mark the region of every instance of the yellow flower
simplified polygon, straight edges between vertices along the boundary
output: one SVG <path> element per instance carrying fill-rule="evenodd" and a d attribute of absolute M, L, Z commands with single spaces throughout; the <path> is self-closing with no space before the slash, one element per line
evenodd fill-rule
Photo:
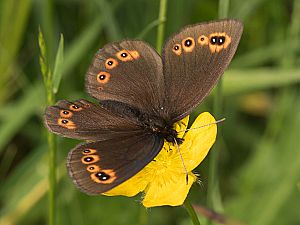
<path fill-rule="evenodd" d="M 122 195 L 130 197 L 135 195 L 140 192 L 144 192 L 144 197 L 142 203 L 145 207 L 150 207 L 166 205 L 175 206 L 182 205 L 188 193 L 191 186 L 197 179 L 196 175 L 190 172 L 201 163 L 208 153 L 209 150 L 215 141 L 217 132 L 217 128 L 216 124 L 212 124 L 216 121 L 210 113 L 206 112 L 199 115 L 191 127 L 192 128 L 202 127 L 185 132 L 179 132 L 179 137 L 183 137 L 184 139 L 183 143 L 179 145 L 180 152 L 182 156 L 183 160 L 182 160 L 178 151 L 177 147 L 170 143 L 165 142 L 161 152 L 156 156 L 154 160 L 133 177 L 104 194 L 109 196 Z M 187 126 L 189 118 L 187 117 L 174 125 L 177 132 L 187 129 Z M 186 172 L 183 166 L 183 162 L 188 173 L 188 184 L 186 181 Z M 208 124 L 212 125 L 207 126 L 203 126 Z"/>

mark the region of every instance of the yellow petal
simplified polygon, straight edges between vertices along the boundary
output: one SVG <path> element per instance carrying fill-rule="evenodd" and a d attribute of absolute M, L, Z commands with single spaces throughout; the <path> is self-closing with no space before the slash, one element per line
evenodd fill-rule
<path fill-rule="evenodd" d="M 196 176 L 192 173 L 188 173 L 188 185 L 186 182 L 186 174 L 182 173 L 172 174 L 172 177 L 168 176 L 167 177 L 168 173 L 164 173 L 166 174 L 161 174 L 161 176 L 151 182 L 145 191 L 145 196 L 142 203 L 145 207 L 152 207 L 165 205 L 174 206 L 182 205 L 187 196 L 188 193 L 191 186 L 196 180 Z"/>
<path fill-rule="evenodd" d="M 217 133 L 217 124 L 210 124 L 215 122 L 214 118 L 209 112 L 204 112 L 198 116 L 191 127 L 192 128 L 198 128 L 186 132 L 184 137 L 184 141 L 182 145 L 180 145 L 180 151 L 182 155 L 187 171 L 191 171 L 201 163 L 208 153 L 210 149 L 215 141 Z M 176 157 L 177 163 L 182 163 L 180 157 Z"/>
<path fill-rule="evenodd" d="M 103 193 L 103 195 L 112 196 L 121 195 L 130 197 L 134 196 L 145 189 L 148 183 L 148 182 L 145 172 L 143 171 L 144 169 L 137 174 L 128 180 L 112 189 L 107 192 Z"/>

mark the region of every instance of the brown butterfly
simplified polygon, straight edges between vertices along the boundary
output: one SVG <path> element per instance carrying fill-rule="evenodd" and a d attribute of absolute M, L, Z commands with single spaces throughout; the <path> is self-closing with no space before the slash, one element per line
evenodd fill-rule
<path fill-rule="evenodd" d="M 151 46 L 144 42 L 137 40 L 127 40 L 106 45 L 97 52 L 86 75 L 86 89 L 89 94 L 100 101 L 100 105 L 84 100 L 79 100 L 72 102 L 64 100 L 60 101 L 54 106 L 49 106 L 45 113 L 45 124 L 51 132 L 64 136 L 88 141 L 77 146 L 69 153 L 67 163 L 68 171 L 74 182 L 81 190 L 88 194 L 99 194 L 107 191 L 120 184 L 133 176 L 147 165 L 161 151 L 164 141 L 180 144 L 183 140 L 177 137 L 177 133 L 173 128 L 173 124 L 188 115 L 210 92 L 230 62 L 237 48 L 243 29 L 242 23 L 236 20 L 228 19 L 187 26 L 173 36 L 165 43 L 161 57 Z"/>

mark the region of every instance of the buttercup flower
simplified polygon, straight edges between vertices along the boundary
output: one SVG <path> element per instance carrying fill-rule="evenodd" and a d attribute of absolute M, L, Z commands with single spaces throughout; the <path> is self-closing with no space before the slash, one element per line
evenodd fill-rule
<path fill-rule="evenodd" d="M 179 153 L 177 147 L 166 141 L 161 151 L 152 162 L 147 165 L 144 169 L 128 180 L 104 194 L 110 196 L 121 195 L 131 197 L 141 192 L 144 192 L 144 197 L 142 203 L 145 207 L 150 207 L 166 205 L 175 206 L 182 205 L 192 185 L 197 179 L 196 175 L 190 172 L 201 163 L 208 153 L 209 150 L 215 141 L 217 132 L 217 124 L 211 124 L 215 122 L 214 118 L 210 113 L 206 112 L 199 115 L 191 127 L 192 128 L 201 127 L 199 128 L 190 130 L 186 132 L 179 132 L 187 129 L 189 117 L 187 117 L 175 124 L 175 129 L 179 133 L 179 137 L 183 137 L 184 141 L 179 147 L 182 158 Z M 188 183 L 186 179 L 186 171 L 188 172 Z M 186 170 L 183 168 L 183 163 L 185 164 Z M 210 124 L 212 125 L 205 126 L 205 125 Z"/>

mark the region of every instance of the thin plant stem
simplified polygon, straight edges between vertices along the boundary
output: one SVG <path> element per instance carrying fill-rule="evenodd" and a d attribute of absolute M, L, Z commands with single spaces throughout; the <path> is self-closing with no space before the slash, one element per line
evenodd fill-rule
<path fill-rule="evenodd" d="M 56 139 L 53 133 L 48 132 L 48 138 L 47 136 L 48 144 L 48 148 L 49 165 L 48 163 L 49 169 L 49 195 L 48 193 L 49 201 L 49 212 L 48 224 L 51 225 L 55 225 L 56 223 L 56 176 L 57 178 L 56 171 L 56 156 L 57 152 Z M 47 105 L 53 105 L 55 102 L 55 97 L 52 91 L 52 87 L 50 90 L 47 90 Z"/>
<path fill-rule="evenodd" d="M 227 18 L 228 16 L 230 1 L 231 0 L 219 0 L 219 4 L 218 9 L 219 7 L 218 14 L 219 18 L 222 19 Z"/>
<path fill-rule="evenodd" d="M 56 171 L 56 154 L 57 150 L 56 141 L 54 134 L 48 132 L 47 136 L 48 146 L 48 158 L 49 175 L 48 180 L 49 184 L 48 199 L 48 225 L 55 225 L 56 223 L 56 176 L 57 178 Z M 39 29 L 39 36 L 40 58 L 40 64 L 41 70 L 43 77 L 44 84 L 46 91 L 46 99 L 47 105 L 53 105 L 55 102 L 55 95 L 53 91 L 53 75 L 50 68 L 47 52 L 47 48 L 43 34 Z"/>
<path fill-rule="evenodd" d="M 157 34 L 156 47 L 157 50 L 160 54 L 161 52 L 161 50 L 164 39 L 165 24 L 166 18 L 167 4 L 167 0 L 160 0 L 160 5 L 158 21 L 162 21 L 161 22 L 158 26 Z"/>
<path fill-rule="evenodd" d="M 207 198 L 207 203 L 209 207 L 215 210 L 217 207 L 221 208 L 221 200 L 219 186 L 218 170 L 218 166 L 220 147 L 220 138 L 221 128 L 222 127 L 218 128 L 218 137 L 212 151 L 211 151 L 209 159 L 208 189 Z M 214 116 L 219 117 L 223 116 L 222 115 L 222 110 L 223 104 L 222 106 L 223 96 L 222 98 L 223 81 L 221 77 L 216 87 L 216 92 L 214 97 L 213 110 Z M 220 19 L 222 18 L 226 18 L 228 15 L 229 4 L 229 0 L 219 0 L 219 12 L 218 14 Z"/>
<path fill-rule="evenodd" d="M 184 206 L 190 217 L 194 225 L 201 225 L 197 215 L 193 207 L 190 203 L 188 199 L 186 199 L 184 203 Z"/>

